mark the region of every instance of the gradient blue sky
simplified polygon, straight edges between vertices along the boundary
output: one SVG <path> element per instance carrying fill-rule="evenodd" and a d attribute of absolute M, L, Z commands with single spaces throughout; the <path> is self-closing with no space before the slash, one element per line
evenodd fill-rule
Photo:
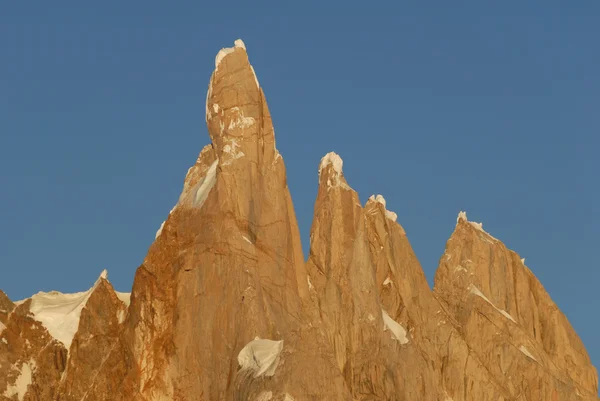
<path fill-rule="evenodd" d="M 446 2 L 396 2 L 374 6 L 362 1 L 275 3 L 191 2 L 4 2 L 0 6 L 0 286 L 16 300 L 41 290 L 80 291 L 89 287 L 105 267 L 116 289 L 127 292 L 158 227 L 178 198 L 185 173 L 209 138 L 204 121 L 205 94 L 217 51 L 243 38 L 273 114 L 278 147 L 286 162 L 289 182 L 306 251 L 317 188 L 317 169 L 320 158 L 332 149 L 344 157 L 344 174 L 364 202 L 372 193 L 382 193 L 406 230 L 430 282 L 460 209 L 523 257 L 584 340 L 596 366 L 600 365 L 598 301 L 599 178 L 600 88 L 600 1 L 563 2 Z"/>

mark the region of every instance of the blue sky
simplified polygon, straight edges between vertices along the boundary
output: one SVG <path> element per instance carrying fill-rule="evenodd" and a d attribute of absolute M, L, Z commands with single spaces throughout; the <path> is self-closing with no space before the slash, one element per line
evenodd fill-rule
<path fill-rule="evenodd" d="M 364 202 L 372 193 L 382 193 L 406 230 L 430 282 L 460 210 L 467 210 L 470 220 L 483 221 L 485 229 L 522 255 L 581 336 L 596 366 L 600 365 L 597 241 L 600 237 L 599 216 L 600 51 L 600 2 L 431 2 L 427 5 L 398 2 L 367 6 L 365 2 L 298 2 L 294 5 L 221 2 L 95 2 L 3 2 L 0 7 L 0 286 L 13 299 L 21 299 L 41 290 L 80 291 L 89 287 L 105 267 L 116 289 L 127 292 L 158 227 L 178 198 L 185 173 L 209 139 L 204 122 L 204 100 L 216 53 L 240 37 L 245 43 L 273 114 L 278 148 L 283 155 L 306 252 L 317 187 L 317 169 L 320 158 L 332 149 L 343 156 L 345 176 Z"/>

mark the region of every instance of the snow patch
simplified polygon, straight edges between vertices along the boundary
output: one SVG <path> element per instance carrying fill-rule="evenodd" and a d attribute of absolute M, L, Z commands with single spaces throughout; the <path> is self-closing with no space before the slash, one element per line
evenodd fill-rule
<path fill-rule="evenodd" d="M 125 311 L 124 309 L 119 311 L 117 316 L 118 320 L 118 323 L 121 324 L 125 321 L 126 315 L 126 309 Z"/>
<path fill-rule="evenodd" d="M 370 312 L 367 317 L 370 322 L 375 321 L 375 318 Z"/>
<path fill-rule="evenodd" d="M 397 221 L 397 214 L 394 212 L 387 210 L 385 212 L 385 216 L 389 219 L 395 222 Z"/>
<path fill-rule="evenodd" d="M 310 290 L 314 290 L 314 286 L 313 286 L 309 275 L 307 275 L 307 282 L 309 289 Z"/>
<path fill-rule="evenodd" d="M 466 222 L 470 224 L 473 227 L 484 234 L 488 237 L 494 241 L 487 241 L 491 243 L 498 242 L 498 240 L 483 229 L 483 223 L 480 223 L 468 221 L 466 212 L 462 211 L 458 213 L 457 221 L 457 225 L 461 220 Z"/>
<path fill-rule="evenodd" d="M 118 298 L 129 308 L 130 302 L 131 293 L 115 292 Z"/>
<path fill-rule="evenodd" d="M 387 218 L 395 222 L 397 221 L 397 214 L 393 212 L 386 209 L 386 201 L 384 197 L 382 195 L 378 194 L 379 195 L 371 195 L 369 198 L 370 201 L 373 201 L 382 204 L 384 208 L 386 218 Z"/>
<path fill-rule="evenodd" d="M 216 182 L 216 171 L 218 163 L 218 158 L 211 164 L 204 178 L 198 183 L 195 186 L 192 190 L 195 194 L 192 204 L 196 207 L 201 207 L 207 198 L 211 190 Z"/>
<path fill-rule="evenodd" d="M 6 328 L 6 327 L 0 320 L 0 335 Z"/>
<path fill-rule="evenodd" d="M 326 168 L 327 166 L 331 164 L 334 170 L 338 174 L 342 174 L 343 168 L 343 161 L 339 155 L 334 152 L 329 152 L 321 159 L 319 167 L 319 177 L 321 174 L 322 170 Z"/>
<path fill-rule="evenodd" d="M 319 166 L 319 170 L 318 174 L 320 179 L 323 170 L 328 166 L 331 165 L 335 174 L 328 178 L 327 183 L 328 190 L 334 187 L 340 187 L 347 190 L 352 189 L 342 180 L 341 176 L 343 176 L 343 161 L 339 155 L 334 152 L 330 152 L 321 159 Z"/>
<path fill-rule="evenodd" d="M 384 330 L 385 332 L 388 328 L 392 334 L 392 338 L 398 340 L 401 344 L 405 344 L 409 342 L 405 328 L 395 321 L 382 309 L 382 313 L 384 324 Z"/>
<path fill-rule="evenodd" d="M 235 47 L 230 47 L 232 48 L 222 48 L 217 54 L 215 58 L 215 69 L 218 69 L 219 65 L 226 55 L 233 53 L 235 49 Z"/>
<path fill-rule="evenodd" d="M 254 372 L 254 379 L 263 376 L 273 376 L 278 365 L 279 364 L 280 356 L 283 346 L 283 340 L 277 341 L 262 339 L 256 336 L 255 340 L 251 341 L 242 349 L 238 355 L 238 362 L 242 370 L 249 370 Z"/>
<path fill-rule="evenodd" d="M 217 113 L 219 112 L 219 105 L 215 103 L 212 107 L 214 112 Z"/>
<path fill-rule="evenodd" d="M 247 237 L 243 235 L 242 234 L 242 238 L 247 242 L 250 244 L 252 244 L 252 241 Z"/>
<path fill-rule="evenodd" d="M 375 200 L 377 202 L 383 205 L 384 209 L 386 206 L 386 201 L 384 197 L 382 195 L 378 194 L 379 195 L 372 195 L 369 199 Z"/>
<path fill-rule="evenodd" d="M 384 280 L 383 285 L 385 286 L 390 285 L 392 282 L 389 276 Z"/>
<path fill-rule="evenodd" d="M 522 258 L 521 261 L 522 264 L 525 265 L 525 258 Z"/>
<path fill-rule="evenodd" d="M 165 224 L 165 221 L 163 221 L 160 226 L 155 235 L 155 239 L 157 239 L 161 234 Z"/>
<path fill-rule="evenodd" d="M 19 401 L 23 401 L 25 394 L 27 393 L 28 387 L 32 382 L 32 372 L 36 369 L 35 361 L 31 360 L 28 362 L 23 363 L 20 373 L 13 385 L 8 385 L 8 386 L 4 393 L 4 397 L 11 398 L 16 394 Z"/>
<path fill-rule="evenodd" d="M 246 50 L 246 48 L 244 42 L 240 39 L 238 39 L 234 41 L 234 47 L 226 48 L 222 48 L 217 54 L 215 58 L 215 69 L 219 69 L 218 68 L 221 62 L 227 55 L 232 53 L 234 52 L 236 48 L 241 48 L 245 50 Z"/>
<path fill-rule="evenodd" d="M 8 344 L 7 340 L 5 339 L 7 338 L 2 338 L 2 342 L 5 344 Z"/>
<path fill-rule="evenodd" d="M 525 355 L 531 359 L 537 362 L 537 360 L 524 345 L 521 345 L 519 348 L 520 351 Z"/>
<path fill-rule="evenodd" d="M 469 287 L 469 291 L 473 294 L 478 296 L 485 300 L 485 301 L 491 305 L 499 312 L 504 316 L 512 321 L 516 323 L 515 319 L 507 312 L 504 310 L 498 308 L 480 291 L 477 287 L 472 284 Z"/>
<path fill-rule="evenodd" d="M 238 39 L 234 41 L 234 46 L 237 48 L 244 48 L 242 49 L 246 50 L 245 44 L 242 39 Z"/>
<path fill-rule="evenodd" d="M 257 87 L 258 88 L 260 88 L 260 86 L 259 82 L 257 78 L 257 76 L 253 67 L 250 64 L 250 68 L 253 74 Z"/>
<path fill-rule="evenodd" d="M 92 288 L 87 291 L 71 294 L 65 294 L 55 291 L 47 292 L 39 292 L 31 297 L 30 311 L 33 315 L 34 319 L 42 323 L 52 337 L 64 344 L 68 351 L 73 338 L 78 328 L 81 311 L 85 306 L 90 296 L 100 283 L 102 279 L 107 279 L 107 271 L 104 270 Z"/>

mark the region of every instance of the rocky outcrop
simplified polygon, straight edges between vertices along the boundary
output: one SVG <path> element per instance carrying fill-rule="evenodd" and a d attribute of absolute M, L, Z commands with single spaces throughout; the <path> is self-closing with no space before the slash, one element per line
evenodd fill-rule
<path fill-rule="evenodd" d="M 90 290 L 74 294 L 65 294 L 55 291 L 47 293 L 41 292 L 32 297 L 14 304 L 3 297 L 1 309 L 9 311 L 3 321 L 4 329 L 0 330 L 0 400 L 91 400 L 112 399 L 111 387 L 98 382 L 96 373 L 103 363 L 117 368 L 123 361 L 107 360 L 108 350 L 118 346 L 115 340 L 118 336 L 120 324 L 125 317 L 128 294 L 116 293 L 107 280 L 105 270 Z M 97 387 L 102 387 L 104 398 L 97 396 Z"/>
<path fill-rule="evenodd" d="M 106 278 L 101 277 L 95 286 L 81 312 L 77 331 L 70 346 L 68 362 L 60 382 L 57 400 L 61 401 L 100 400 L 111 400 L 119 390 L 121 379 L 127 372 L 126 361 L 120 357 L 124 354 L 120 334 L 121 328 L 127 312 L 128 296 L 116 293 Z M 111 373 L 99 375 L 98 372 L 107 370 Z"/>
<path fill-rule="evenodd" d="M 269 392 L 272 396 L 311 397 L 315 399 L 349 399 L 340 374 L 334 367 L 332 355 L 319 332 L 307 325 L 300 295 L 308 291 L 298 228 L 287 184 L 283 160 L 276 148 L 273 128 L 265 97 L 248 59 L 243 43 L 239 40 L 234 48 L 224 49 L 217 55 L 215 71 L 211 77 L 207 99 L 206 118 L 212 143 L 203 149 L 196 163 L 188 173 L 180 199 L 157 234 L 156 240 L 135 277 L 129 321 L 133 354 L 139 365 L 139 377 L 132 378 L 142 397 L 149 399 L 231 399 L 240 400 L 253 399 L 263 392 Z M 260 369 L 240 369 L 238 357 L 241 351 L 257 338 L 283 343 L 276 367 L 265 373 Z"/>
<path fill-rule="evenodd" d="M 432 291 L 405 232 L 381 195 L 373 196 L 363 206 L 343 175 L 341 158 L 333 152 L 324 157 L 319 167 L 319 188 L 310 238 L 310 255 L 305 263 L 282 156 L 277 151 L 273 126 L 266 99 L 241 40 L 217 54 L 206 100 L 206 119 L 211 143 L 203 148 L 185 178 L 181 195 L 159 230 L 141 266 L 136 271 L 131 297 L 114 291 L 104 271 L 91 289 L 78 294 L 40 293 L 14 304 L 0 290 L 0 400 L 121 401 L 205 400 L 258 401 L 342 400 L 437 401 L 597 401 L 597 374 L 577 334 L 520 257 L 461 213 L 440 262 Z"/>
<path fill-rule="evenodd" d="M 5 328 L 0 331 L 0 400 L 51 400 L 56 397 L 58 384 L 66 362 L 67 351 L 63 344 L 54 339 L 40 322 L 31 317 L 29 310 L 31 298 L 15 307 L 9 314 L 4 324 Z"/>
<path fill-rule="evenodd" d="M 495 379 L 505 390 L 507 399 L 522 397 L 526 399 L 545 400 L 556 400 L 596 399 L 598 391 L 597 372 L 592 365 L 583 345 L 564 315 L 558 309 L 540 283 L 516 253 L 507 249 L 500 241 L 484 231 L 481 224 L 467 221 L 466 213 L 460 212 L 456 228 L 448 242 L 435 278 L 434 291 L 451 317 L 458 322 L 459 331 L 469 345 L 470 352 L 476 355 Z"/>
<path fill-rule="evenodd" d="M 311 232 L 311 246 L 307 267 L 309 274 L 309 288 L 318 307 L 322 321 L 322 326 L 335 353 L 337 368 L 343 373 L 346 385 L 355 399 L 397 400 L 404 399 L 438 400 L 441 396 L 439 381 L 426 357 L 412 339 L 409 330 L 410 319 L 397 286 L 403 285 L 395 266 L 389 262 L 392 255 L 381 254 L 382 249 L 391 253 L 389 242 L 394 242 L 393 234 L 403 231 L 395 221 L 395 215 L 387 211 L 382 203 L 370 200 L 363 210 L 357 194 L 348 184 L 343 175 L 341 158 L 333 152 L 322 158 L 319 174 L 319 190 L 315 207 L 315 216 Z M 422 270 L 419 275 L 425 280 Z"/>

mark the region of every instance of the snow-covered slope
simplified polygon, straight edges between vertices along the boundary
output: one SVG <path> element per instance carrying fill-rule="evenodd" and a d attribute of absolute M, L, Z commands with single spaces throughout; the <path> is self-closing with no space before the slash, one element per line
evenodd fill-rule
<path fill-rule="evenodd" d="M 57 340 L 64 344 L 67 349 L 69 349 L 73 338 L 78 329 L 81 312 L 93 292 L 100 283 L 102 279 L 107 279 L 107 271 L 104 270 L 95 283 L 90 289 L 84 292 L 72 293 L 68 294 L 56 291 L 46 292 L 39 292 L 31 297 L 30 311 L 36 321 L 41 322 L 51 335 Z M 130 293 L 117 293 L 117 296 L 128 306 Z"/>

